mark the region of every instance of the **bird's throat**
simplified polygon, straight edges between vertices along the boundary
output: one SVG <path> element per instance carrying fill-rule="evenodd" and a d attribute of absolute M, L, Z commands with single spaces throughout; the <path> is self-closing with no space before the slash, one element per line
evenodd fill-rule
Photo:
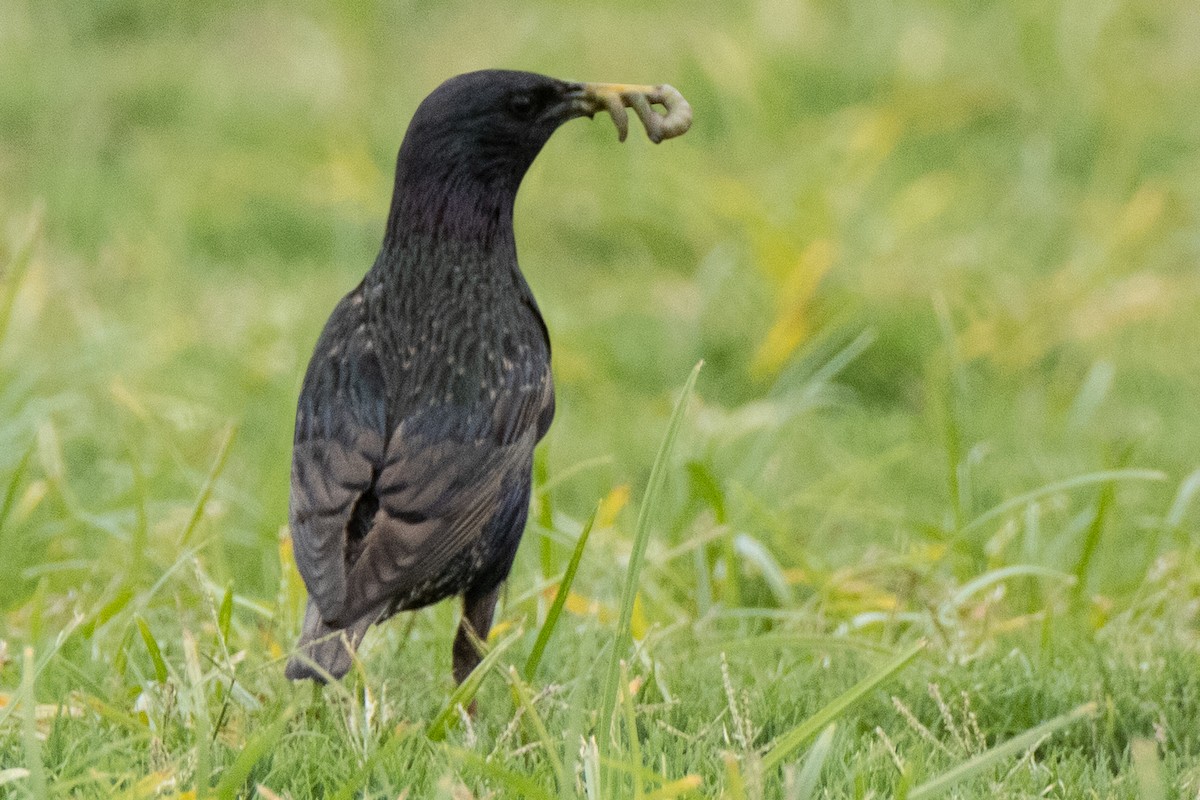
<path fill-rule="evenodd" d="M 511 247 L 513 240 L 513 212 L 515 197 L 525 170 L 503 160 L 470 158 L 451 149 L 440 152 L 410 148 L 407 139 L 397 161 L 394 191 L 384 243 L 404 246 L 412 239 L 446 241 L 468 244 L 482 251 Z"/>
<path fill-rule="evenodd" d="M 385 233 L 384 251 L 399 252 L 407 248 L 427 246 L 431 242 L 441 242 L 456 250 L 465 246 L 485 259 L 496 251 L 507 253 L 514 249 L 513 214 L 515 192 L 503 187 L 481 185 L 473 181 L 455 181 L 416 180 L 397 185 Z"/>

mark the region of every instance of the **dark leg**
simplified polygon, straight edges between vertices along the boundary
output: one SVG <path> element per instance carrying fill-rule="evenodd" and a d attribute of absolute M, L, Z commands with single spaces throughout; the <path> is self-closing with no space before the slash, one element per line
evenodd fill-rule
<path fill-rule="evenodd" d="M 493 622 L 493 617 L 499 594 L 500 587 L 496 586 L 485 592 L 480 593 L 468 592 L 464 597 L 464 610 L 453 646 L 453 674 L 457 683 L 461 683 L 479 663 L 482 657 L 472 641 L 468 631 L 481 640 L 486 640 Z"/>

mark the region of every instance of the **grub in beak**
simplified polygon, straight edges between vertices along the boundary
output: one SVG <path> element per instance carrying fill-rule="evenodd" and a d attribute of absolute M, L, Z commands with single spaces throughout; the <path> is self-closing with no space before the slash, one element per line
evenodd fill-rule
<path fill-rule="evenodd" d="M 692 119 L 691 107 L 678 90 L 666 84 L 654 86 L 608 83 L 584 83 L 580 97 L 581 111 L 589 115 L 599 111 L 607 111 L 612 117 L 618 131 L 619 140 L 623 142 L 628 136 L 628 116 L 625 108 L 632 108 L 642 122 L 651 141 L 656 143 L 682 135 L 689 129 Z M 655 105 L 662 106 L 666 113 L 660 113 L 654 109 Z"/>

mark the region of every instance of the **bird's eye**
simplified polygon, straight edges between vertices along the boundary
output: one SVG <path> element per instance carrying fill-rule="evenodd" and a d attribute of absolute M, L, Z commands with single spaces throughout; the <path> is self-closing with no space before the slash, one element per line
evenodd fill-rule
<path fill-rule="evenodd" d="M 513 95 L 509 100 L 509 111 L 517 118 L 523 120 L 528 120 L 533 116 L 536 110 L 536 105 L 533 98 L 529 94 L 519 93 Z"/>

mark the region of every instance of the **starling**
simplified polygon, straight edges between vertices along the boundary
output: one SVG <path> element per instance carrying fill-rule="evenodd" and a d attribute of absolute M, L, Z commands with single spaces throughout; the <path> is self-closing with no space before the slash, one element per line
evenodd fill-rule
<path fill-rule="evenodd" d="M 317 342 L 299 396 L 291 474 L 290 523 L 296 563 L 309 594 L 301 638 L 285 672 L 288 678 L 324 681 L 344 676 L 368 627 L 396 613 L 462 594 L 463 614 L 453 646 L 453 675 L 460 683 L 481 659 L 471 637 L 487 638 L 500 587 L 510 570 L 528 514 L 533 449 L 549 428 L 555 408 L 548 333 L 530 289 L 518 267 L 513 225 L 514 199 L 523 176 L 554 130 L 566 120 L 608 110 L 624 140 L 627 127 L 626 106 L 634 108 L 654 142 L 684 133 L 690 123 L 690 108 L 672 87 L 572 83 L 524 72 L 489 70 L 460 75 L 443 83 L 418 106 L 398 154 L 393 197 L 380 253 L 360 284 L 337 304 Z"/>

